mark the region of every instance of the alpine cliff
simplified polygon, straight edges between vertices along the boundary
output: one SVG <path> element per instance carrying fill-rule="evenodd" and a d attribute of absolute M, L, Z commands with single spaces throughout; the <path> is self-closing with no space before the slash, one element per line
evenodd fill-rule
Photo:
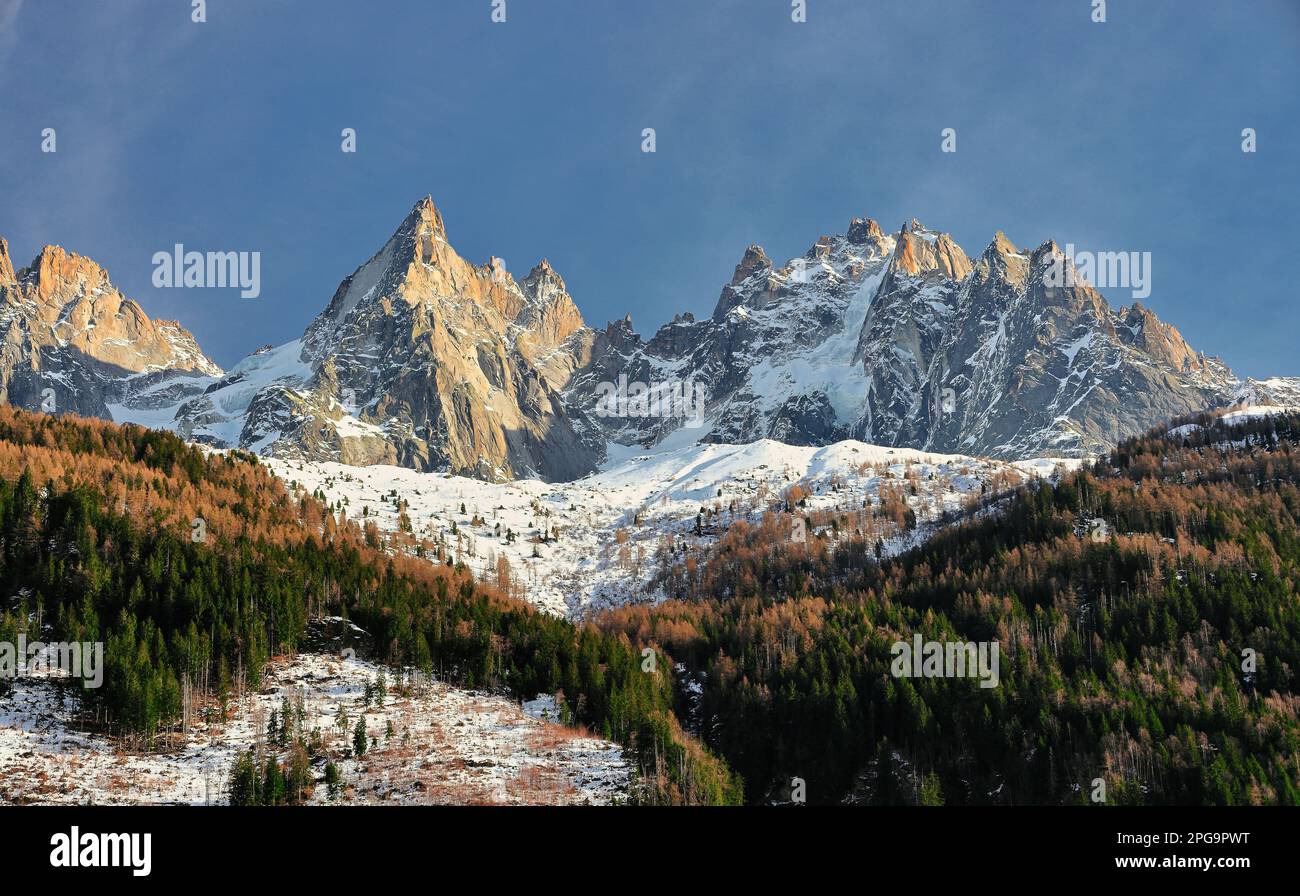
<path fill-rule="evenodd" d="M 15 271 L 5 239 L 0 240 L 0 398 L 13 405 L 59 413 L 68 412 L 111 419 L 123 413 L 145 415 L 158 408 L 169 408 L 203 390 L 209 377 L 221 375 L 221 369 L 203 354 L 191 334 L 174 321 L 151 320 L 137 303 L 122 296 L 95 261 L 47 244 L 27 267 Z"/>
<path fill-rule="evenodd" d="M 493 480 L 533 477 L 557 480 L 577 478 L 594 468 L 598 456 L 579 440 L 559 390 L 585 362 L 590 337 L 560 275 L 544 260 L 518 282 L 497 258 L 477 267 L 460 257 L 449 244 L 441 216 L 428 197 L 417 204 L 379 252 L 342 281 L 326 308 L 294 343 L 253 354 L 176 412 L 176 429 L 188 438 L 294 457 L 358 464 L 389 463 L 426 471 L 441 470 Z"/>
<path fill-rule="evenodd" d="M 766 439 L 815 447 L 846 439 L 1005 459 L 1035 456 L 1078 457 L 1098 453 L 1171 417 L 1237 403 L 1290 403 L 1300 390 L 1290 379 L 1240 381 L 1223 363 L 1191 348 L 1178 332 L 1138 302 L 1116 309 L 1081 276 L 1054 287 L 1048 271 L 1072 265 L 1054 242 L 1021 249 L 999 232 L 979 255 L 971 258 L 950 236 L 912 221 L 887 234 L 874 219 L 854 218 L 844 234 L 821 237 L 805 254 L 778 266 L 758 245 L 747 248 L 708 319 L 682 313 L 647 339 L 634 331 L 629 317 L 598 330 L 586 326 L 561 276 L 545 259 L 517 280 L 497 257 L 475 266 L 452 249 L 440 211 L 428 197 L 418 202 L 378 252 L 342 281 L 327 305 L 297 341 L 257 351 L 223 373 L 176 323 L 153 321 L 116 291 L 95 263 L 48 246 L 28 268 L 15 272 L 0 240 L 0 322 L 5 328 L 0 387 L 9 402 L 37 409 L 49 383 L 59 396 L 58 409 L 167 427 L 194 441 L 277 456 L 363 465 L 385 463 L 501 481 L 529 477 L 558 481 L 580 478 L 606 462 L 611 445 L 651 447 L 666 439 L 734 444 Z M 609 383 L 703 388 L 702 414 L 640 414 L 636 400 L 608 405 Z"/>

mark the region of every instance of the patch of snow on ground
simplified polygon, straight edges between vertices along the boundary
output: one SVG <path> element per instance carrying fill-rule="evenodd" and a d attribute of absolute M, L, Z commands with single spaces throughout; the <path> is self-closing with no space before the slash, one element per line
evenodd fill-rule
<path fill-rule="evenodd" d="M 398 501 L 404 501 L 414 536 L 442 544 L 448 555 L 495 583 L 500 559 L 508 561 L 513 586 L 520 595 L 546 611 L 575 618 L 600 608 L 662 599 L 650 582 L 660 570 L 659 552 L 667 543 L 696 550 L 713 543 L 721 532 L 694 532 L 700 508 L 719 508 L 723 526 L 740 519 L 755 521 L 779 503 L 786 488 L 797 483 L 808 492 L 807 511 L 879 507 L 882 490 L 902 488 L 919 521 L 937 518 L 945 511 L 959 511 L 998 477 L 1005 486 L 1052 474 L 1058 461 L 1046 460 L 1017 464 L 846 441 L 819 448 L 792 446 L 770 440 L 738 445 L 678 443 L 671 439 L 651 450 L 612 445 L 604 470 L 568 484 L 527 480 L 499 483 L 383 465 L 359 467 L 330 462 L 262 459 L 275 474 L 340 507 L 355 522 L 373 521 L 390 532 L 400 528 Z"/>
<path fill-rule="evenodd" d="M 18 678 L 0 703 L 0 804 L 201 804 L 226 802 L 229 773 L 237 756 L 264 739 L 267 721 L 285 697 L 303 696 L 306 732 L 319 727 L 330 755 L 340 755 L 352 742 L 352 727 L 362 714 L 378 745 L 361 757 L 337 761 L 345 789 L 332 798 L 323 782 L 323 763 L 312 766 L 318 783 L 309 801 L 372 804 L 606 804 L 625 797 L 630 773 L 620 746 L 538 718 L 506 697 L 454 688 L 424 677 L 404 696 L 397 694 L 395 671 L 384 669 L 390 688 L 381 705 L 363 706 L 366 684 L 375 681 L 383 667 L 350 657 L 304 654 L 271 662 L 260 691 L 234 703 L 228 721 L 200 721 L 186 739 L 159 753 L 126 750 L 103 735 L 78 731 L 72 721 L 77 703 L 67 685 L 53 677 Z M 541 697 L 525 707 L 548 708 L 553 719 L 559 715 L 553 698 Z M 336 724 L 342 706 L 350 723 L 346 733 Z"/>
<path fill-rule="evenodd" d="M 1227 412 L 1219 418 L 1226 425 L 1232 425 L 1242 423 L 1248 420 L 1294 412 L 1296 408 L 1291 406 L 1273 405 L 1258 405 Z"/>

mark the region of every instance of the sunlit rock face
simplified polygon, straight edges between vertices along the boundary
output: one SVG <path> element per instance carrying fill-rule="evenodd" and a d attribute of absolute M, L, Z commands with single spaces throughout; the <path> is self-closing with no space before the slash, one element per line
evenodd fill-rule
<path fill-rule="evenodd" d="M 203 354 L 192 335 L 175 321 L 151 320 L 137 303 L 124 297 L 112 284 L 106 271 L 92 260 L 55 246 L 45 246 L 29 266 L 15 270 L 6 241 L 0 241 L 0 399 L 25 408 L 112 418 L 110 406 L 131 403 L 147 408 L 158 403 L 174 405 L 181 398 L 201 392 L 209 377 L 221 375 L 221 369 Z"/>

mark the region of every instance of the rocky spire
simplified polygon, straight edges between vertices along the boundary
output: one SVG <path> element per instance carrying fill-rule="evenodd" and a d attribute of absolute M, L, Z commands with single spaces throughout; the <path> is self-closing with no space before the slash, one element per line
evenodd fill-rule
<path fill-rule="evenodd" d="M 1010 255 L 1019 254 L 1019 249 L 1006 236 L 1003 231 L 999 230 L 995 233 L 994 238 L 987 251 L 995 252 L 1001 255 Z"/>
<path fill-rule="evenodd" d="M 984 281 L 992 277 L 1014 280 L 1018 283 L 1023 282 L 1030 269 L 1030 262 L 1037 263 L 1037 251 L 1031 260 L 1023 259 L 1020 249 L 999 229 L 990 243 L 980 255 L 975 266 L 977 279 Z"/>
<path fill-rule="evenodd" d="M 10 257 L 7 242 L 3 237 L 0 237 L 0 286 L 12 285 L 15 281 L 15 274 Z"/>
<path fill-rule="evenodd" d="M 849 226 L 847 237 L 850 243 L 861 245 L 873 240 L 878 240 L 884 237 L 878 223 L 874 219 L 857 217 L 852 220 Z"/>
<path fill-rule="evenodd" d="M 1204 365 L 1202 358 L 1185 340 L 1177 328 L 1160 320 L 1154 313 L 1140 302 L 1135 300 L 1129 307 L 1120 309 L 1117 315 L 1124 325 L 1118 334 L 1126 341 L 1140 348 L 1147 354 L 1178 370 L 1185 371 L 1200 370 Z"/>
<path fill-rule="evenodd" d="M 901 228 L 895 247 L 891 265 L 892 270 L 914 276 L 931 271 L 936 271 L 953 280 L 960 280 L 970 272 L 972 265 L 964 251 L 945 233 L 936 234 L 926 229 L 914 219 Z"/>
<path fill-rule="evenodd" d="M 562 277 L 552 266 L 547 258 L 543 258 L 530 272 L 523 283 L 530 285 L 524 290 L 529 293 L 529 288 L 536 293 L 547 292 L 552 290 L 567 291 L 566 285 Z"/>
<path fill-rule="evenodd" d="M 568 292 L 563 278 L 551 265 L 545 257 L 530 272 L 519 286 L 529 302 L 522 310 L 517 322 L 548 343 L 557 344 L 584 327 L 580 312 Z"/>
<path fill-rule="evenodd" d="M 731 283 L 732 287 L 738 285 L 744 281 L 756 271 L 771 268 L 772 263 L 762 247 L 757 245 L 750 245 L 746 250 L 742 259 L 735 269 Z"/>
<path fill-rule="evenodd" d="M 99 290 L 107 291 L 112 289 L 107 272 L 92 259 L 66 250 L 59 246 L 46 244 L 27 269 L 34 275 L 35 297 L 43 302 L 62 305 L 71 300 Z"/>
<path fill-rule="evenodd" d="M 442 217 L 430 196 L 426 196 L 415 204 L 399 230 L 419 234 L 428 233 L 446 239 L 446 231 Z"/>

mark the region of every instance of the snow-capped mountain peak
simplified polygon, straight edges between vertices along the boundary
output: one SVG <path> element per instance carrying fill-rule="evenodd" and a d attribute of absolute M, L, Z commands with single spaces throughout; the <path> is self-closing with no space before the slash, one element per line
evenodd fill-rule
<path fill-rule="evenodd" d="M 627 317 L 596 331 L 586 326 L 561 274 L 545 258 L 517 282 L 499 257 L 472 264 L 454 250 L 441 214 L 428 196 L 417 202 L 375 254 L 344 279 L 300 340 L 252 355 L 223 375 L 176 324 L 149 322 L 137 305 L 113 296 L 99 267 L 50 247 L 29 268 L 15 272 L 0 241 L 0 283 L 9 321 L 43 322 L 52 344 L 69 344 L 110 318 L 134 333 L 124 344 L 90 338 L 101 355 L 155 340 L 154 366 L 137 358 L 126 370 L 183 370 L 192 378 L 188 388 L 149 386 L 147 402 L 116 396 L 82 410 L 176 429 L 188 438 L 291 458 L 362 464 L 384 463 L 491 479 L 571 479 L 592 472 L 619 446 L 776 441 L 813 447 L 843 440 L 994 457 L 1086 456 L 1169 418 L 1280 390 L 1251 380 L 1242 385 L 1222 363 L 1199 352 L 1139 301 L 1115 310 L 1051 239 L 1030 250 L 1017 247 L 1002 231 L 973 259 L 946 233 L 911 220 L 889 235 L 870 217 L 854 217 L 843 234 L 820 237 L 805 253 L 778 265 L 758 244 L 747 247 L 706 320 L 680 313 L 645 340 Z M 691 400 L 677 405 L 628 401 L 604 404 L 611 387 L 639 394 L 676 394 Z M 10 323 L 10 344 L 25 337 Z"/>
<path fill-rule="evenodd" d="M 16 405 L 111 418 L 111 406 L 129 402 L 147 408 L 176 401 L 200 391 L 207 377 L 220 375 L 222 370 L 203 353 L 191 334 L 174 321 L 150 319 L 138 303 L 122 295 L 113 285 L 106 270 L 92 260 L 54 245 L 45 245 L 27 267 L 14 270 L 6 240 L 0 239 L 0 390 L 0 397 Z"/>

